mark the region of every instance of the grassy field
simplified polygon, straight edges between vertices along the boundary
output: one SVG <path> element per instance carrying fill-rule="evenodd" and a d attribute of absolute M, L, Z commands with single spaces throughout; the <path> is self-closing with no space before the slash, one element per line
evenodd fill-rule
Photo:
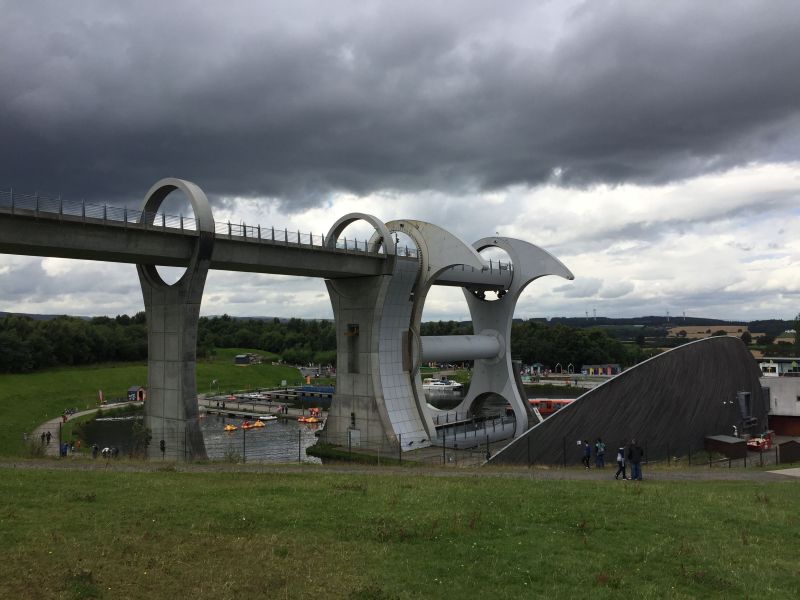
<path fill-rule="evenodd" d="M 31 431 L 42 422 L 60 416 L 65 408 L 76 407 L 81 410 L 97 406 L 98 390 L 102 389 L 107 398 L 126 397 L 129 386 L 138 385 L 147 386 L 147 366 L 143 364 L 119 364 L 55 369 L 31 374 L 0 375 L 0 455 L 20 455 L 24 449 L 22 433 Z M 286 379 L 289 384 L 301 383 L 301 378 L 297 369 L 287 366 L 273 366 L 270 362 L 275 356 L 265 355 L 267 363 L 242 367 L 233 364 L 233 356 L 249 351 L 245 349 L 220 349 L 212 359 L 197 363 L 197 385 L 199 393 L 222 392 L 276 386 Z M 211 384 L 216 379 L 219 384 Z"/>
<path fill-rule="evenodd" d="M 322 473 L 313 467 L 300 474 L 264 472 L 173 472 L 137 472 L 4 469 L 0 481 L 0 598 L 342 598 L 349 599 L 574 597 L 597 598 L 796 598 L 800 593 L 800 496 L 797 483 L 647 482 L 641 485 L 612 482 L 556 481 L 469 476 L 437 477 L 399 471 L 393 474 Z"/>

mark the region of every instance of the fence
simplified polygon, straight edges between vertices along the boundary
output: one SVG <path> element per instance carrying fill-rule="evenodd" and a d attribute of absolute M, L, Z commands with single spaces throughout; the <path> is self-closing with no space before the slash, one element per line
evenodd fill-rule
<path fill-rule="evenodd" d="M 413 441 L 409 443 L 404 442 L 401 434 L 396 441 L 391 441 L 384 436 L 370 438 L 353 431 L 341 434 L 331 434 L 323 431 L 320 437 L 320 442 L 327 445 L 325 454 L 335 460 L 357 462 L 367 462 L 375 464 L 418 464 L 430 466 L 443 466 L 454 467 L 479 466 L 485 462 L 487 450 L 482 441 L 477 447 L 468 448 L 448 447 L 440 445 L 430 446 L 413 445 Z"/>
<path fill-rule="evenodd" d="M 49 196 L 37 193 L 29 194 L 11 191 L 0 190 L 0 207 L 10 210 L 11 214 L 31 214 L 35 216 L 57 216 L 95 223 L 110 224 L 176 231 L 194 235 L 197 231 L 197 222 L 195 218 L 158 212 L 142 211 L 125 207 L 87 203 L 83 200 L 66 200 L 59 196 Z M 249 225 L 244 223 L 220 222 L 215 221 L 215 235 L 232 239 L 250 240 L 266 243 L 309 247 L 321 250 L 327 248 L 324 234 L 303 233 L 273 226 Z M 344 238 L 338 238 L 335 249 L 340 252 L 372 254 L 369 241 Z M 512 263 L 489 259 L 489 271 L 512 271 Z M 396 246 L 396 254 L 408 257 L 418 258 L 418 250 L 414 247 Z M 391 239 L 384 242 L 391 243 Z"/>
<path fill-rule="evenodd" d="M 730 458 L 721 454 L 707 451 L 701 446 L 681 446 L 666 443 L 652 444 L 645 440 L 639 443 L 643 451 L 642 465 L 646 465 L 721 468 L 738 468 L 759 467 L 793 462 L 795 458 L 787 453 L 786 460 L 781 459 L 779 446 L 760 451 L 750 450 L 741 458 Z M 528 439 L 526 462 L 528 466 L 559 466 L 563 467 L 580 465 L 584 456 L 584 448 L 573 441 L 563 438 L 560 459 L 556 465 L 553 461 L 538 460 Z M 603 459 L 606 468 L 617 467 L 616 459 L 618 448 L 607 444 Z M 590 467 L 597 468 L 598 460 L 594 445 L 591 446 Z M 630 468 L 627 452 L 628 447 L 624 445 L 626 470 Z"/>
<path fill-rule="evenodd" d="M 511 440 L 516 432 L 516 418 L 507 416 L 501 416 L 476 419 L 471 417 L 461 421 L 450 421 L 451 426 L 441 427 L 437 430 L 437 443 L 456 448 L 460 446 L 463 448 L 481 445 L 486 440 L 492 442 L 500 440 Z"/>
<path fill-rule="evenodd" d="M 167 230 L 197 235 L 197 222 L 195 218 L 158 212 L 142 211 L 125 207 L 95 204 L 39 194 L 24 194 L 17 192 L 0 190 L 0 207 L 8 210 L 13 214 L 62 217 L 100 224 Z M 274 244 L 301 246 L 318 249 L 325 249 L 325 236 L 321 234 L 306 233 L 280 228 L 227 222 L 214 222 L 216 235 L 230 239 L 250 240 Z M 346 252 L 371 254 L 369 241 L 339 238 L 335 248 L 341 252 Z M 417 249 L 406 247 L 404 251 L 398 248 L 397 252 L 410 257 L 417 257 Z"/>
<path fill-rule="evenodd" d="M 307 425 L 298 423 L 295 418 L 266 421 L 263 428 L 241 429 L 241 419 L 209 416 L 199 420 L 208 459 L 227 462 L 318 463 L 323 462 L 307 450 L 319 441 L 326 446 L 323 453 L 327 460 L 362 462 L 377 464 L 400 464 L 415 463 L 431 466 L 461 467 L 481 465 L 502 446 L 487 437 L 471 440 L 469 449 L 456 444 L 423 447 L 404 444 L 402 453 L 398 443 L 385 437 L 368 438 L 353 432 L 335 435 L 322 431 L 321 424 Z M 751 451 L 743 458 L 730 458 L 693 447 L 680 448 L 669 445 L 653 445 L 646 442 L 641 443 L 644 454 L 642 462 L 644 466 L 704 468 L 708 469 L 766 467 L 773 465 L 793 463 L 797 458 L 789 452 L 782 458 L 779 445 L 761 452 Z M 68 444 L 65 458 L 92 458 L 92 444 L 98 445 L 97 459 L 102 460 L 102 448 L 119 445 L 119 457 L 143 457 L 144 450 L 133 441 L 127 445 L 102 439 L 80 441 L 63 439 L 59 422 L 37 430 L 35 434 L 23 434 L 27 454 L 43 456 L 59 456 L 64 441 Z M 167 436 L 153 431 L 150 446 L 151 460 L 194 460 L 187 434 Z M 559 464 L 538 461 L 535 456 L 529 456 L 528 466 L 560 467 L 578 464 L 582 451 L 574 445 L 565 443 L 563 457 Z M 606 448 L 605 469 L 616 469 L 616 448 Z M 225 433 L 224 423 L 236 424 L 237 430 Z M 158 449 L 164 438 L 165 453 L 159 456 Z M 591 468 L 598 468 L 594 452 L 591 458 Z M 626 456 L 626 471 L 631 471 Z"/>

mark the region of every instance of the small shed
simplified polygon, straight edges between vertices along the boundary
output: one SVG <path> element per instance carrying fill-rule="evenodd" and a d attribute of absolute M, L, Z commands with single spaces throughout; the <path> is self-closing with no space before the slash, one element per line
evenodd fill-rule
<path fill-rule="evenodd" d="M 784 464 L 798 462 L 800 461 L 800 443 L 796 440 L 788 440 L 778 445 L 779 451 L 779 463 Z"/>
<path fill-rule="evenodd" d="M 706 436 L 704 442 L 704 447 L 707 452 L 712 453 L 718 453 L 732 459 L 744 458 L 747 454 L 747 448 L 746 441 L 742 438 L 726 435 L 717 435 L 713 436 Z"/>
<path fill-rule="evenodd" d="M 135 401 L 140 401 L 142 402 L 146 400 L 146 388 L 139 386 L 131 386 L 128 390 L 127 395 L 128 401 L 134 402 Z"/>

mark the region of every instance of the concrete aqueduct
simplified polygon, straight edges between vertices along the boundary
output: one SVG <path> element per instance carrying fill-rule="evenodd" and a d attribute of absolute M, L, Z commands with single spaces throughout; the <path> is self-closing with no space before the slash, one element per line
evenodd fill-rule
<path fill-rule="evenodd" d="M 208 269 L 287 274 L 324 278 L 331 298 L 337 331 L 337 387 L 324 431 L 328 440 L 357 439 L 362 447 L 390 445 L 403 451 L 448 442 L 437 434 L 436 424 L 446 417 L 426 402 L 419 370 L 424 361 L 475 360 L 470 391 L 454 414 L 467 412 L 487 393 L 499 394 L 511 405 L 516 419 L 494 437 L 520 437 L 534 420 L 527 402 L 520 394 L 510 356 L 510 333 L 515 304 L 527 284 L 549 274 L 574 279 L 570 271 L 550 253 L 527 242 L 503 237 L 486 237 L 470 246 L 437 225 L 415 220 L 398 220 L 385 223 L 370 214 L 352 213 L 337 220 L 325 236 L 301 235 L 273 229 L 215 222 L 206 196 L 196 184 L 171 177 L 157 182 L 147 193 L 141 211 L 5 193 L 0 194 L 0 253 L 136 263 L 147 315 L 149 399 L 145 417 L 155 439 L 166 439 L 167 457 L 180 460 L 206 456 L 197 418 L 196 383 L 196 338 L 202 296 Z M 465 336 L 421 337 L 420 326 L 425 299 L 432 285 L 461 286 L 470 310 L 475 334 Z M 170 217 L 158 211 L 167 196 L 178 189 L 192 205 L 195 218 Z M 347 226 L 359 220 L 374 228 L 372 239 L 360 246 L 340 239 Z M 155 265 L 186 267 L 184 275 L 171 286 L 160 277 Z M 479 252 L 494 247 L 504 250 L 510 258 L 508 265 L 485 260 Z M 396 242 L 399 232 L 411 239 L 416 248 L 399 253 Z M 151 444 L 151 452 L 159 454 L 158 444 Z"/>

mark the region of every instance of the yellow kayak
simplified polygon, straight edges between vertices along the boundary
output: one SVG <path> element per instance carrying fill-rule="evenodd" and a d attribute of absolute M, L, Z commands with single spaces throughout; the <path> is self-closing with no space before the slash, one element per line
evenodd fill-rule
<path fill-rule="evenodd" d="M 237 427 L 229 424 L 224 426 L 224 431 L 229 432 L 236 431 L 237 429 Z"/>

